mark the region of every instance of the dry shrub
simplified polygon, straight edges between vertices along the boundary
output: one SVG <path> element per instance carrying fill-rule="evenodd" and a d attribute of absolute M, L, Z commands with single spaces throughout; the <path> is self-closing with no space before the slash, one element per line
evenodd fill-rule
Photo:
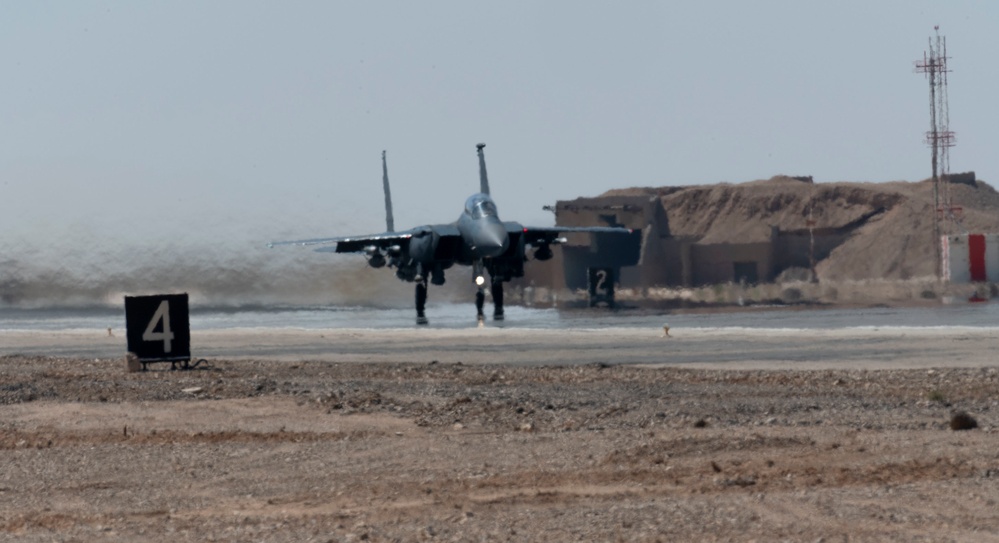
<path fill-rule="evenodd" d="M 977 421 L 969 414 L 963 411 L 959 411 L 952 414 L 950 422 L 950 428 L 955 431 L 974 429 L 978 427 Z"/>

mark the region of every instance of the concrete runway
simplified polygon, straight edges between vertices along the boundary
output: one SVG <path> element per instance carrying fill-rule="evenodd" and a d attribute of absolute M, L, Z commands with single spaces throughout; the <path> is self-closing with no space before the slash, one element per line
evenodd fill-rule
<path fill-rule="evenodd" d="M 661 329 L 618 328 L 550 330 L 485 327 L 478 329 L 443 330 L 439 329 L 325 330 L 255 329 L 192 332 L 193 358 L 303 360 L 350 362 L 397 362 L 531 365 L 636 364 L 725 369 L 802 369 L 982 367 L 999 365 L 999 337 L 991 330 L 969 327 L 799 330 L 697 329 L 670 329 L 670 337 L 664 337 Z M 78 358 L 123 358 L 127 347 L 122 333 L 110 338 L 105 330 L 85 331 L 0 331 L 0 355 L 18 354 Z"/>

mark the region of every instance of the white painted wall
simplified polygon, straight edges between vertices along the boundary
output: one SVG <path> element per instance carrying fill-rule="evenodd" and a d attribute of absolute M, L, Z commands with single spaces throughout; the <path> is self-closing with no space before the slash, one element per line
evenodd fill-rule
<path fill-rule="evenodd" d="M 943 269 L 943 279 L 953 283 L 971 283 L 971 261 L 969 250 L 968 234 L 942 236 L 941 241 Z M 989 282 L 999 282 L 999 234 L 985 234 L 985 258 L 986 277 Z"/>

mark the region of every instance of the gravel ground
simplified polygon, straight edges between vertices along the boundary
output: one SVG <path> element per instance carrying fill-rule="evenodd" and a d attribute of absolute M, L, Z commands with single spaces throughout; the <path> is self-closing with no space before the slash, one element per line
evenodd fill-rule
<path fill-rule="evenodd" d="M 693 369 L 603 364 L 572 366 L 509 366 L 448 362 L 392 363 L 219 359 L 193 371 L 170 371 L 161 365 L 145 373 L 125 373 L 122 359 L 82 359 L 13 355 L 0 358 L 0 538 L 24 541 L 721 541 L 999 541 L 999 437 L 995 425 L 999 371 L 995 368 L 763 370 Z M 954 412 L 965 411 L 978 425 L 967 432 L 950 429 Z"/>

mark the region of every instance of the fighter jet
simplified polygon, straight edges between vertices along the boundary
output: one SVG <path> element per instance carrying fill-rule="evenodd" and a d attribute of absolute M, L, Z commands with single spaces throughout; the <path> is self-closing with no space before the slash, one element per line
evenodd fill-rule
<path fill-rule="evenodd" d="M 519 223 L 500 220 L 497 207 L 490 194 L 484 155 L 484 142 L 477 146 L 480 171 L 480 191 L 466 198 L 463 210 L 455 223 L 418 226 L 409 230 L 395 231 L 385 151 L 382 156 L 387 231 L 379 234 L 274 242 L 269 245 L 321 246 L 316 252 L 362 253 L 372 268 L 393 267 L 398 278 L 415 284 L 416 321 L 418 325 L 429 324 L 425 312 L 428 284 L 441 285 L 445 284 L 445 271 L 455 264 L 472 266 L 476 295 L 477 319 L 482 323 L 487 273 L 494 306 L 493 321 L 503 320 L 504 283 L 523 275 L 529 249 L 534 260 L 547 260 L 553 257 L 552 245 L 567 242 L 562 233 L 578 232 L 610 234 L 625 236 L 632 234 L 632 230 L 619 227 L 544 227 L 523 226 Z"/>

